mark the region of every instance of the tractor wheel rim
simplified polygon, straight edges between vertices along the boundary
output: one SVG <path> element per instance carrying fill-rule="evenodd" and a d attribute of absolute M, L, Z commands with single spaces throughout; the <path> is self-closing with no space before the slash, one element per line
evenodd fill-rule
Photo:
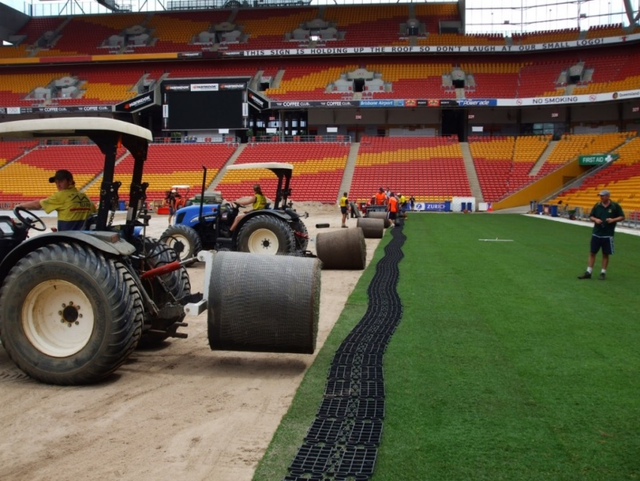
<path fill-rule="evenodd" d="M 58 358 L 71 356 L 81 351 L 88 343 L 93 331 L 95 323 L 93 308 L 88 298 L 81 289 L 69 282 L 57 279 L 53 279 L 41 283 L 31 290 L 23 303 L 21 319 L 23 330 L 28 340 L 34 348 L 46 355 Z"/>
<path fill-rule="evenodd" d="M 250 235 L 248 242 L 248 248 L 250 253 L 269 254 L 274 255 L 278 252 L 279 246 L 278 236 L 272 231 L 268 229 L 258 229 Z"/>
<path fill-rule="evenodd" d="M 174 234 L 166 239 L 166 244 L 173 249 L 175 249 L 175 246 L 179 243 L 181 243 L 183 247 L 183 253 L 191 252 L 191 244 L 186 236 Z"/>

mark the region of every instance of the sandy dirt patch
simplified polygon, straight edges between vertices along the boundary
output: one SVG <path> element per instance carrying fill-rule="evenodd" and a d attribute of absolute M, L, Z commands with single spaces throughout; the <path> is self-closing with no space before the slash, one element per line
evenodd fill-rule
<path fill-rule="evenodd" d="M 212 352 L 207 344 L 206 317 L 204 313 L 196 318 L 186 318 L 190 326 L 180 329 L 190 336 L 186 339 L 173 339 L 156 350 L 136 351 L 114 376 L 99 385 L 80 387 L 61 387 L 44 385 L 29 379 L 17 369 L 0 347 L 0 479 L 37 481 L 118 480 L 192 480 L 239 481 L 250 480 L 282 417 L 285 413 L 306 370 L 316 355 Z M 317 353 L 339 316 L 362 271 L 322 271 L 320 318 Z M 340 228 L 339 207 L 308 203 L 295 205 L 298 211 L 307 211 L 310 215 L 305 222 L 312 240 L 308 248 L 314 252 L 316 234 Z M 188 268 L 194 292 L 202 292 L 204 266 L 200 264 Z M 167 217 L 153 215 L 147 235 L 158 237 L 167 226 Z M 367 264 L 380 240 L 367 239 Z M 316 229 L 315 224 L 330 223 L 330 228 Z M 45 218 L 47 225 L 55 225 L 55 218 Z M 357 221 L 351 218 L 348 223 L 354 229 Z"/>

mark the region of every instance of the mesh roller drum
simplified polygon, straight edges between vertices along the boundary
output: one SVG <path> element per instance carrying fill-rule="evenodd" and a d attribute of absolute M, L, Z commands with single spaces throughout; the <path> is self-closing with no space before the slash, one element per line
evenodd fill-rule
<path fill-rule="evenodd" d="M 379 211 L 370 211 L 367 216 L 368 218 L 373 219 L 383 219 L 384 223 L 384 228 L 388 228 L 391 224 L 391 222 L 388 218 L 387 216 L 388 216 L 387 212 Z"/>
<path fill-rule="evenodd" d="M 357 222 L 357 226 L 363 230 L 364 236 L 366 238 L 382 238 L 384 233 L 385 221 L 384 219 L 374 218 L 360 218 Z"/>
<path fill-rule="evenodd" d="M 233 252 L 219 252 L 214 256 L 209 291 L 208 328 L 209 343 L 212 350 L 301 353 L 312 354 L 315 349 L 319 317 L 321 277 L 321 262 L 316 258 L 309 258 L 289 256 L 270 256 Z"/>
<path fill-rule="evenodd" d="M 318 257 L 322 262 L 322 268 L 327 269 L 360 270 L 365 268 L 366 262 L 366 247 L 365 238 L 362 228 L 357 228 L 353 229 L 349 228 L 328 232 L 319 233 L 316 237 L 316 252 Z M 364 219 L 358 219 L 359 222 Z"/>

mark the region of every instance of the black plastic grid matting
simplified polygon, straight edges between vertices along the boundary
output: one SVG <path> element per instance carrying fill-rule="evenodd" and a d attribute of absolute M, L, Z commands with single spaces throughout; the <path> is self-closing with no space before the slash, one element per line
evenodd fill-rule
<path fill-rule="evenodd" d="M 355 379 L 374 380 L 383 379 L 383 370 L 382 366 L 375 365 L 371 366 L 367 365 L 356 365 L 352 364 L 346 365 L 336 364 L 332 364 L 328 373 L 328 379 Z"/>
<path fill-rule="evenodd" d="M 377 455 L 377 449 L 369 447 L 361 447 L 347 446 L 340 463 L 337 469 L 336 474 L 343 476 L 364 475 L 370 476 L 373 472 Z"/>
<path fill-rule="evenodd" d="M 359 343 L 345 342 L 338 348 L 337 352 L 349 354 L 353 353 L 372 354 L 382 353 L 386 350 L 387 344 L 385 343 L 383 344 L 374 342 L 368 343 Z"/>
<path fill-rule="evenodd" d="M 385 402 L 384 398 L 339 397 L 329 398 L 328 397 L 323 399 L 320 407 L 317 412 L 316 417 L 320 419 L 341 419 L 345 418 L 360 419 L 384 419 L 385 411 Z"/>
<path fill-rule="evenodd" d="M 360 380 L 338 379 L 328 379 L 325 391 L 325 396 L 330 397 L 337 397 L 354 396 L 372 398 L 370 397 L 379 398 L 384 397 L 384 383 L 382 379 L 372 380 Z"/>
<path fill-rule="evenodd" d="M 359 401 L 357 412 L 355 416 L 358 419 L 384 419 L 385 413 L 385 398 L 367 399 L 363 399 L 362 397 Z"/>
<path fill-rule="evenodd" d="M 360 445 L 369 446 L 377 446 L 380 442 L 382 434 L 382 428 L 383 424 L 381 419 L 375 420 L 356 420 L 349 432 L 349 437 L 346 443 L 358 446 Z"/>
<path fill-rule="evenodd" d="M 331 445 L 309 444 L 303 444 L 296 455 L 289 468 L 291 474 L 316 473 L 322 473 L 326 471 L 329 466 L 333 454 L 335 454 L 335 448 Z"/>
<path fill-rule="evenodd" d="M 356 353 L 339 353 L 337 352 L 332 363 L 333 364 L 346 364 L 373 365 L 382 366 L 383 360 L 383 353 L 370 354 Z"/>
<path fill-rule="evenodd" d="M 283 481 L 368 481 L 373 472 L 377 455 L 377 448 L 381 440 L 385 410 L 385 393 L 382 363 L 386 347 L 402 317 L 402 303 L 396 291 L 399 274 L 398 265 L 403 256 L 401 247 L 405 239 L 401 227 L 392 229 L 393 238 L 385 248 L 385 254 L 376 266 L 376 272 L 367 289 L 369 303 L 365 315 L 337 349 L 328 372 L 326 385 L 321 405 L 300 449 L 289 467 L 289 474 Z"/>
<path fill-rule="evenodd" d="M 344 430 L 346 422 L 345 419 L 316 419 L 313 423 L 304 439 L 306 441 L 310 443 L 318 442 L 336 443 L 344 434 Z"/>

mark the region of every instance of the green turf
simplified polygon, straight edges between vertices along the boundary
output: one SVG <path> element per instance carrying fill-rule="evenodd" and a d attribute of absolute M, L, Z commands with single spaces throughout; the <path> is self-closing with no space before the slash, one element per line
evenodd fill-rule
<path fill-rule="evenodd" d="M 588 251 L 589 228 L 515 215 L 472 215 L 414 214 L 406 224 L 398 290 L 404 306 L 403 319 L 392 338 L 384 358 L 386 414 L 373 480 L 623 480 L 640 478 L 640 328 L 638 312 L 638 289 L 640 274 L 640 237 L 616 234 L 616 253 L 612 258 L 607 280 L 578 281 L 576 276 L 585 270 Z M 364 312 L 367 286 L 374 272 L 371 266 L 359 283 L 327 343 L 306 376 L 254 479 L 282 479 L 316 413 L 326 381 L 326 370 L 338 345 Z"/>

